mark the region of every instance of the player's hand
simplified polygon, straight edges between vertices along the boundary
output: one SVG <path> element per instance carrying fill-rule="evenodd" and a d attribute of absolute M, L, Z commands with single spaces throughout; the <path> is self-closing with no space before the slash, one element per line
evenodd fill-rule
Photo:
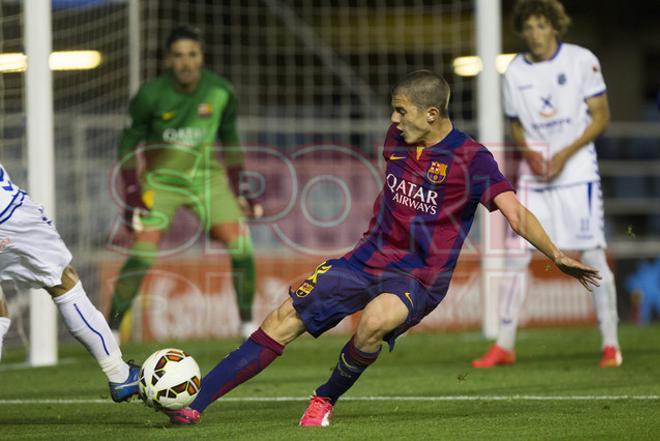
<path fill-rule="evenodd" d="M 239 206 L 244 214 L 250 218 L 254 219 L 258 219 L 262 217 L 264 213 L 263 206 L 259 203 L 251 200 L 243 196 L 239 196 L 237 199 Z"/>
<path fill-rule="evenodd" d="M 532 172 L 536 176 L 545 176 L 547 167 L 546 168 L 547 164 L 542 154 L 528 149 L 523 154 L 524 159 L 526 160 Z"/>
<path fill-rule="evenodd" d="M 148 211 L 148 209 L 144 203 L 142 196 L 142 192 L 138 178 L 135 170 L 122 170 L 122 178 L 124 190 L 124 199 L 125 205 L 123 217 L 125 226 L 129 231 L 134 232 L 141 230 L 141 225 L 139 221 L 139 217 L 141 213 Z"/>
<path fill-rule="evenodd" d="M 559 176 L 563 169 L 568 159 L 564 149 L 553 156 L 549 163 L 549 166 L 547 180 L 550 181 L 554 179 Z"/>
<path fill-rule="evenodd" d="M 592 291 L 592 288 L 600 286 L 598 281 L 602 279 L 597 269 L 583 264 L 582 263 L 564 255 L 562 255 L 555 260 L 556 266 L 563 272 L 577 279 L 588 291 Z"/>

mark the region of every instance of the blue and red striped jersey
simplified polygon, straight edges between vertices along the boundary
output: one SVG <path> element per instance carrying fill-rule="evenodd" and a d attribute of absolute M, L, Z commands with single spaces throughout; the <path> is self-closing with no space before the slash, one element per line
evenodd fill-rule
<path fill-rule="evenodd" d="M 392 272 L 402 272 L 416 278 L 434 295 L 445 295 L 459 254 L 473 221 L 477 206 L 480 202 L 491 211 L 496 209 L 493 203 L 494 196 L 506 191 L 513 191 L 512 185 L 501 173 L 493 156 L 486 148 L 464 133 L 454 128 L 440 143 L 424 148 L 407 145 L 394 123 L 388 130 L 383 153 L 386 163 L 385 185 L 374 203 L 373 214 L 369 227 L 353 250 L 343 257 L 350 263 L 368 273 L 375 275 Z"/>

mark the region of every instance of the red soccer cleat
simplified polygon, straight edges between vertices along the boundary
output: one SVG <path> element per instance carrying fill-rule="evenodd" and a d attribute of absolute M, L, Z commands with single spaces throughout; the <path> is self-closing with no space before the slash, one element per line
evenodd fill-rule
<path fill-rule="evenodd" d="M 472 361 L 472 367 L 477 368 L 490 368 L 499 365 L 510 365 L 514 364 L 516 359 L 514 351 L 509 351 L 496 344 L 495 343 L 483 357 Z"/>
<path fill-rule="evenodd" d="M 308 427 L 328 427 L 330 424 L 330 418 L 332 415 L 333 405 L 330 401 L 329 398 L 321 397 L 314 395 L 311 399 L 307 408 L 299 422 L 299 426 Z"/>
<path fill-rule="evenodd" d="M 605 346 L 603 349 L 603 355 L 599 365 L 602 368 L 612 368 L 621 366 L 623 360 L 622 355 L 618 348 L 614 346 Z"/>
<path fill-rule="evenodd" d="M 169 416 L 171 423 L 177 425 L 190 425 L 198 423 L 201 418 L 201 413 L 194 409 L 187 407 L 182 409 L 176 410 L 167 410 L 163 409 L 164 413 Z"/>

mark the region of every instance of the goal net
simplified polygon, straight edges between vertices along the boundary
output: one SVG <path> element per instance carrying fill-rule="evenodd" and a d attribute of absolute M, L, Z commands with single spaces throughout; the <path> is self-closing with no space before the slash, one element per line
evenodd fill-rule
<path fill-rule="evenodd" d="M 54 1 L 52 38 L 54 51 L 91 50 L 101 53 L 101 64 L 87 70 L 54 71 L 56 185 L 57 227 L 74 256 L 74 262 L 92 300 L 107 312 L 114 280 L 130 245 L 130 236 L 116 225 L 119 209 L 112 193 L 111 172 L 114 168 L 118 135 L 127 120 L 131 50 L 138 50 L 141 81 L 164 72 L 164 39 L 176 25 L 189 24 L 198 27 L 205 39 L 205 66 L 233 81 L 238 99 L 239 127 L 256 187 L 260 189 L 269 217 L 250 226 L 256 251 L 258 278 L 254 310 L 257 320 L 287 295 L 288 286 L 300 282 L 322 259 L 340 255 L 355 243 L 367 226 L 373 201 L 382 183 L 379 149 L 390 118 L 389 91 L 396 80 L 411 70 L 427 68 L 443 74 L 452 88 L 450 112 L 454 124 L 475 136 L 476 80 L 454 74 L 452 63 L 456 57 L 476 54 L 473 0 L 315 0 L 208 1 L 138 0 L 140 47 L 129 45 L 129 1 Z M 194 244 L 158 261 L 146 279 L 133 312 L 133 337 L 149 339 L 188 338 L 235 335 L 238 321 L 227 259 L 220 246 L 199 238 Z M 476 225 L 446 302 L 429 321 L 429 330 L 479 326 L 481 310 L 478 276 L 480 230 Z M 2 72 L 0 98 L 2 141 L 0 159 L 20 185 L 26 183 L 23 119 L 23 73 Z M 538 284 L 532 284 L 527 321 L 578 321 L 591 319 L 590 305 L 573 294 L 580 292 L 551 279 L 553 295 L 538 306 Z M 0 48 L 2 53 L 22 52 L 22 25 L 21 2 L 0 0 Z M 27 301 L 7 287 L 11 313 L 15 319 L 7 345 L 27 344 Z M 180 213 L 162 244 L 165 252 L 187 240 L 196 222 L 190 214 Z M 338 329 L 345 330 L 353 324 L 348 321 Z"/>

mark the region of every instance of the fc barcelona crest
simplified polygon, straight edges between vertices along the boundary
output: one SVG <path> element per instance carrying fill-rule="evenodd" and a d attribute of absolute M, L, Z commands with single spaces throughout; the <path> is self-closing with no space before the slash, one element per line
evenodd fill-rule
<path fill-rule="evenodd" d="M 428 180 L 435 184 L 440 184 L 445 180 L 447 172 L 447 164 L 441 163 L 437 161 L 432 161 L 430 166 L 427 171 L 426 176 Z"/>
<path fill-rule="evenodd" d="M 202 103 L 198 105 L 198 109 L 197 111 L 198 117 L 204 118 L 208 118 L 212 115 L 213 111 L 212 105 L 208 103 Z"/>

